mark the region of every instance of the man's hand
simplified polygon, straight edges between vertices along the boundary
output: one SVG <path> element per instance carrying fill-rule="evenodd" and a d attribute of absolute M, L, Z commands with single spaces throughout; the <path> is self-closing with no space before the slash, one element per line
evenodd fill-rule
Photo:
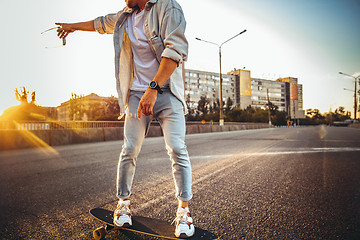
<path fill-rule="evenodd" d="M 55 23 L 55 24 L 60 26 L 57 30 L 58 34 L 57 34 L 59 38 L 66 38 L 68 35 L 69 34 L 77 30 L 72 27 L 72 24 L 62 23 Z"/>
<path fill-rule="evenodd" d="M 139 106 L 137 112 L 138 119 L 142 118 L 141 117 L 141 112 L 146 116 L 154 115 L 153 114 L 153 108 L 155 104 L 157 97 L 157 90 L 148 88 L 142 97 L 139 103 Z"/>
<path fill-rule="evenodd" d="M 137 111 L 137 115 L 140 120 L 142 111 L 145 116 L 147 116 L 153 115 L 153 108 L 155 104 L 157 97 L 157 90 L 149 88 L 148 88 L 142 97 L 140 101 L 139 106 Z M 168 80 L 176 68 L 178 63 L 171 59 L 163 57 L 160 63 L 159 69 L 158 70 L 153 80 L 157 82 L 160 87 Z"/>

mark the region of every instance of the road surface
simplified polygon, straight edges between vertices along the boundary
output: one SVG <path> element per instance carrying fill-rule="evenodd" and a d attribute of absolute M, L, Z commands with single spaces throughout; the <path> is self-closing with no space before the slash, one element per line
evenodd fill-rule
<path fill-rule="evenodd" d="M 191 203 L 192 214 L 196 225 L 218 235 L 223 239 L 360 239 L 360 129 L 317 126 L 315 127 L 282 128 L 188 135 L 186 141 L 191 158 L 193 170 L 193 191 L 194 197 Z M 116 168 L 122 141 L 62 146 L 46 149 L 33 149 L 4 152 L 0 152 L 0 239 L 92 239 L 92 230 L 102 225 L 88 215 L 88 210 L 94 207 L 114 208 L 116 204 L 115 190 Z M 165 150 L 163 138 L 146 138 L 137 163 L 137 167 L 132 196 L 132 207 L 135 214 L 172 221 L 177 207 L 169 159 Z M 124 234 L 118 230 L 109 235 L 108 239 L 132 239 L 139 236 Z"/>

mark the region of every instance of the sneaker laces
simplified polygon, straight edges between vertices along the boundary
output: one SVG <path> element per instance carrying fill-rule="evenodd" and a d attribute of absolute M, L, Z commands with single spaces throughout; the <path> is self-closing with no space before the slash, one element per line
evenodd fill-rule
<path fill-rule="evenodd" d="M 117 216 L 128 215 L 130 215 L 130 201 L 126 200 L 127 201 L 119 201 L 116 208 L 115 212 Z"/>
<path fill-rule="evenodd" d="M 185 208 L 179 208 L 177 214 L 176 218 L 172 221 L 171 225 L 173 225 L 173 224 L 178 222 L 180 224 L 188 224 L 188 217 L 189 209 Z"/>

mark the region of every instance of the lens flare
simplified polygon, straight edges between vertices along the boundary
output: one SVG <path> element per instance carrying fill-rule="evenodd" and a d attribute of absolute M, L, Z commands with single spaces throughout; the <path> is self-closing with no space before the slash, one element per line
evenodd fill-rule
<path fill-rule="evenodd" d="M 30 131 L 21 126 L 22 125 L 15 121 L 12 122 L 16 125 L 16 126 L 22 137 L 30 146 L 35 147 L 39 149 L 44 153 L 48 155 L 58 155 L 59 153 L 55 150 L 48 144 L 40 138 Z M 16 137 L 10 135 L 9 138 L 14 137 Z M 14 142 L 12 141 L 7 141 L 10 142 Z"/>
<path fill-rule="evenodd" d="M 326 130 L 324 125 L 322 125 L 319 130 L 319 137 L 321 140 L 324 139 L 324 138 L 327 134 L 327 130 Z"/>

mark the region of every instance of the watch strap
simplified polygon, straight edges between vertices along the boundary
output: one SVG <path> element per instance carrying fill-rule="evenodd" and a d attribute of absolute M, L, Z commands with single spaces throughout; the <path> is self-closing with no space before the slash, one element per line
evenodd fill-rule
<path fill-rule="evenodd" d="M 163 92 L 157 82 L 153 80 L 153 81 L 150 82 L 149 87 L 156 90 L 157 90 L 161 95 Z M 154 87 L 151 86 L 153 82 L 157 85 Z"/>

